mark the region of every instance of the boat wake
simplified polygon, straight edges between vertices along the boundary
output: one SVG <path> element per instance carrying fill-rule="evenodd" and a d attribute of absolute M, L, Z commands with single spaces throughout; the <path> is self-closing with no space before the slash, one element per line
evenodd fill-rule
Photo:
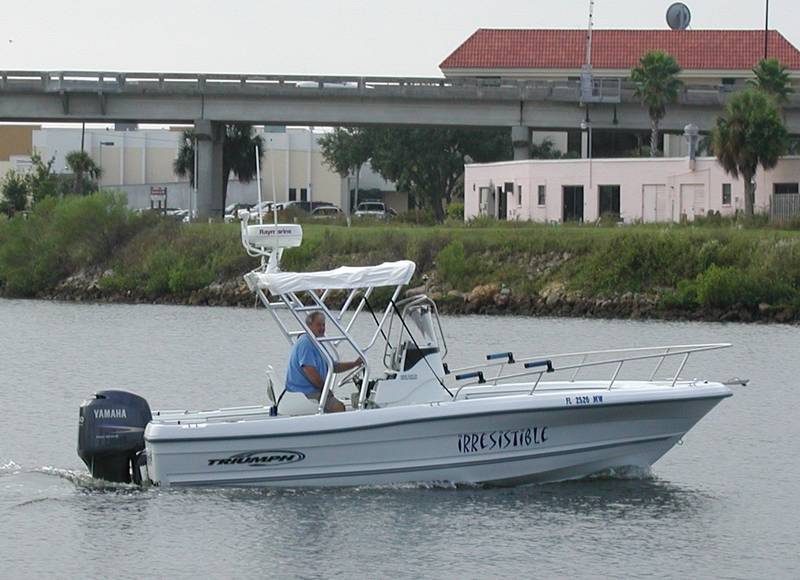
<path fill-rule="evenodd" d="M 86 490 L 109 491 L 132 492 L 140 493 L 148 489 L 151 486 L 142 486 L 132 483 L 127 483 L 111 482 L 99 479 L 93 478 L 90 473 L 82 471 L 59 468 L 51 466 L 46 466 L 34 469 L 33 468 L 32 472 L 56 477 L 70 482 L 82 489 Z"/>
<path fill-rule="evenodd" d="M 135 484 L 115 483 L 93 478 L 90 473 L 80 470 L 67 469 L 51 466 L 45 466 L 33 468 L 24 468 L 12 461 L 0 465 L 0 477 L 7 476 L 17 476 L 31 474 L 57 478 L 71 483 L 81 490 L 132 492 L 141 493 L 145 490 L 151 486 L 140 486 Z"/>
<path fill-rule="evenodd" d="M 86 471 L 47 466 L 25 469 L 14 461 L 10 459 L 0 464 L 0 477 L 31 473 L 54 477 L 67 481 L 84 490 L 132 492 L 140 492 L 155 487 L 150 485 L 141 486 L 134 484 L 111 482 L 94 478 Z M 447 481 L 424 481 L 422 482 L 367 485 L 341 488 L 350 492 L 401 491 L 429 490 L 450 491 L 490 489 L 498 487 L 492 485 Z M 576 480 L 572 480 L 568 483 L 621 480 L 648 481 L 658 480 L 650 468 L 630 466 L 605 470 Z M 205 492 L 217 493 L 221 492 L 241 494 L 273 494 L 314 493 L 324 488 L 306 488 L 275 490 L 219 487 L 215 488 L 184 490 L 192 493 Z M 566 482 L 555 482 L 542 484 L 527 484 L 526 487 L 548 486 L 557 486 Z"/>
<path fill-rule="evenodd" d="M 631 480 L 652 481 L 657 479 L 655 475 L 650 467 L 634 466 L 625 466 L 627 467 L 612 468 L 593 474 L 577 481 L 610 480 Z"/>
<path fill-rule="evenodd" d="M 12 460 L 8 460 L 7 462 L 0 463 L 0 477 L 5 476 L 12 475 L 16 475 L 22 471 L 22 467 L 20 466 Z"/>

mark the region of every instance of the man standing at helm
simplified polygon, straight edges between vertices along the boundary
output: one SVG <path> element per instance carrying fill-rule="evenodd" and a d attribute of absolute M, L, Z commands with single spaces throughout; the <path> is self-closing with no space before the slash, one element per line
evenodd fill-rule
<path fill-rule="evenodd" d="M 328 371 L 328 363 L 323 355 L 307 334 L 302 334 L 293 346 L 290 355 L 286 378 L 286 390 L 290 392 L 301 392 L 309 399 L 319 402 L 324 384 Z M 318 310 L 308 315 L 306 319 L 306 324 L 316 338 L 325 336 L 326 322 L 324 314 Z M 344 372 L 362 365 L 364 361 L 360 358 L 351 362 L 334 362 L 334 373 Z M 345 410 L 344 404 L 329 393 L 326 403 L 325 412 L 341 412 Z"/>

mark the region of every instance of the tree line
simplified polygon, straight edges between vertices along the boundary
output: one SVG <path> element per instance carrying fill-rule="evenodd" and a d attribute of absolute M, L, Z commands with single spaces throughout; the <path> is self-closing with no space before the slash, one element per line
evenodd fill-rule
<path fill-rule="evenodd" d="M 67 154 L 65 160 L 71 174 L 63 174 L 53 171 L 54 158 L 45 161 L 37 152 L 31 156 L 31 169 L 23 172 L 12 169 L 6 174 L 0 187 L 3 197 L 0 203 L 0 213 L 11 217 L 30 208 L 34 204 L 48 197 L 60 197 L 71 194 L 84 195 L 98 190 L 97 180 L 102 176 L 102 170 L 86 151 L 74 151 Z"/>

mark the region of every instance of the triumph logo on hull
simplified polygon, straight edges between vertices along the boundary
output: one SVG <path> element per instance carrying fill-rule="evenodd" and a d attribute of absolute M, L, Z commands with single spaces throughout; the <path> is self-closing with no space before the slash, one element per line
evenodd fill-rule
<path fill-rule="evenodd" d="M 227 458 L 209 459 L 208 466 L 238 465 L 249 465 L 253 467 L 266 467 L 298 462 L 305 459 L 305 455 L 301 452 L 280 450 L 263 451 L 247 452 L 234 455 Z"/>

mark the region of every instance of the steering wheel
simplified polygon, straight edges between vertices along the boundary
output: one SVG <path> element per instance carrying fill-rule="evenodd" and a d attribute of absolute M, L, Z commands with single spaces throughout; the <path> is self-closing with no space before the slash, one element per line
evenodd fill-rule
<path fill-rule="evenodd" d="M 351 381 L 355 384 L 360 388 L 361 381 L 363 380 L 363 374 L 364 366 L 358 366 L 346 372 L 342 379 L 337 382 L 340 386 L 346 383 Z"/>

